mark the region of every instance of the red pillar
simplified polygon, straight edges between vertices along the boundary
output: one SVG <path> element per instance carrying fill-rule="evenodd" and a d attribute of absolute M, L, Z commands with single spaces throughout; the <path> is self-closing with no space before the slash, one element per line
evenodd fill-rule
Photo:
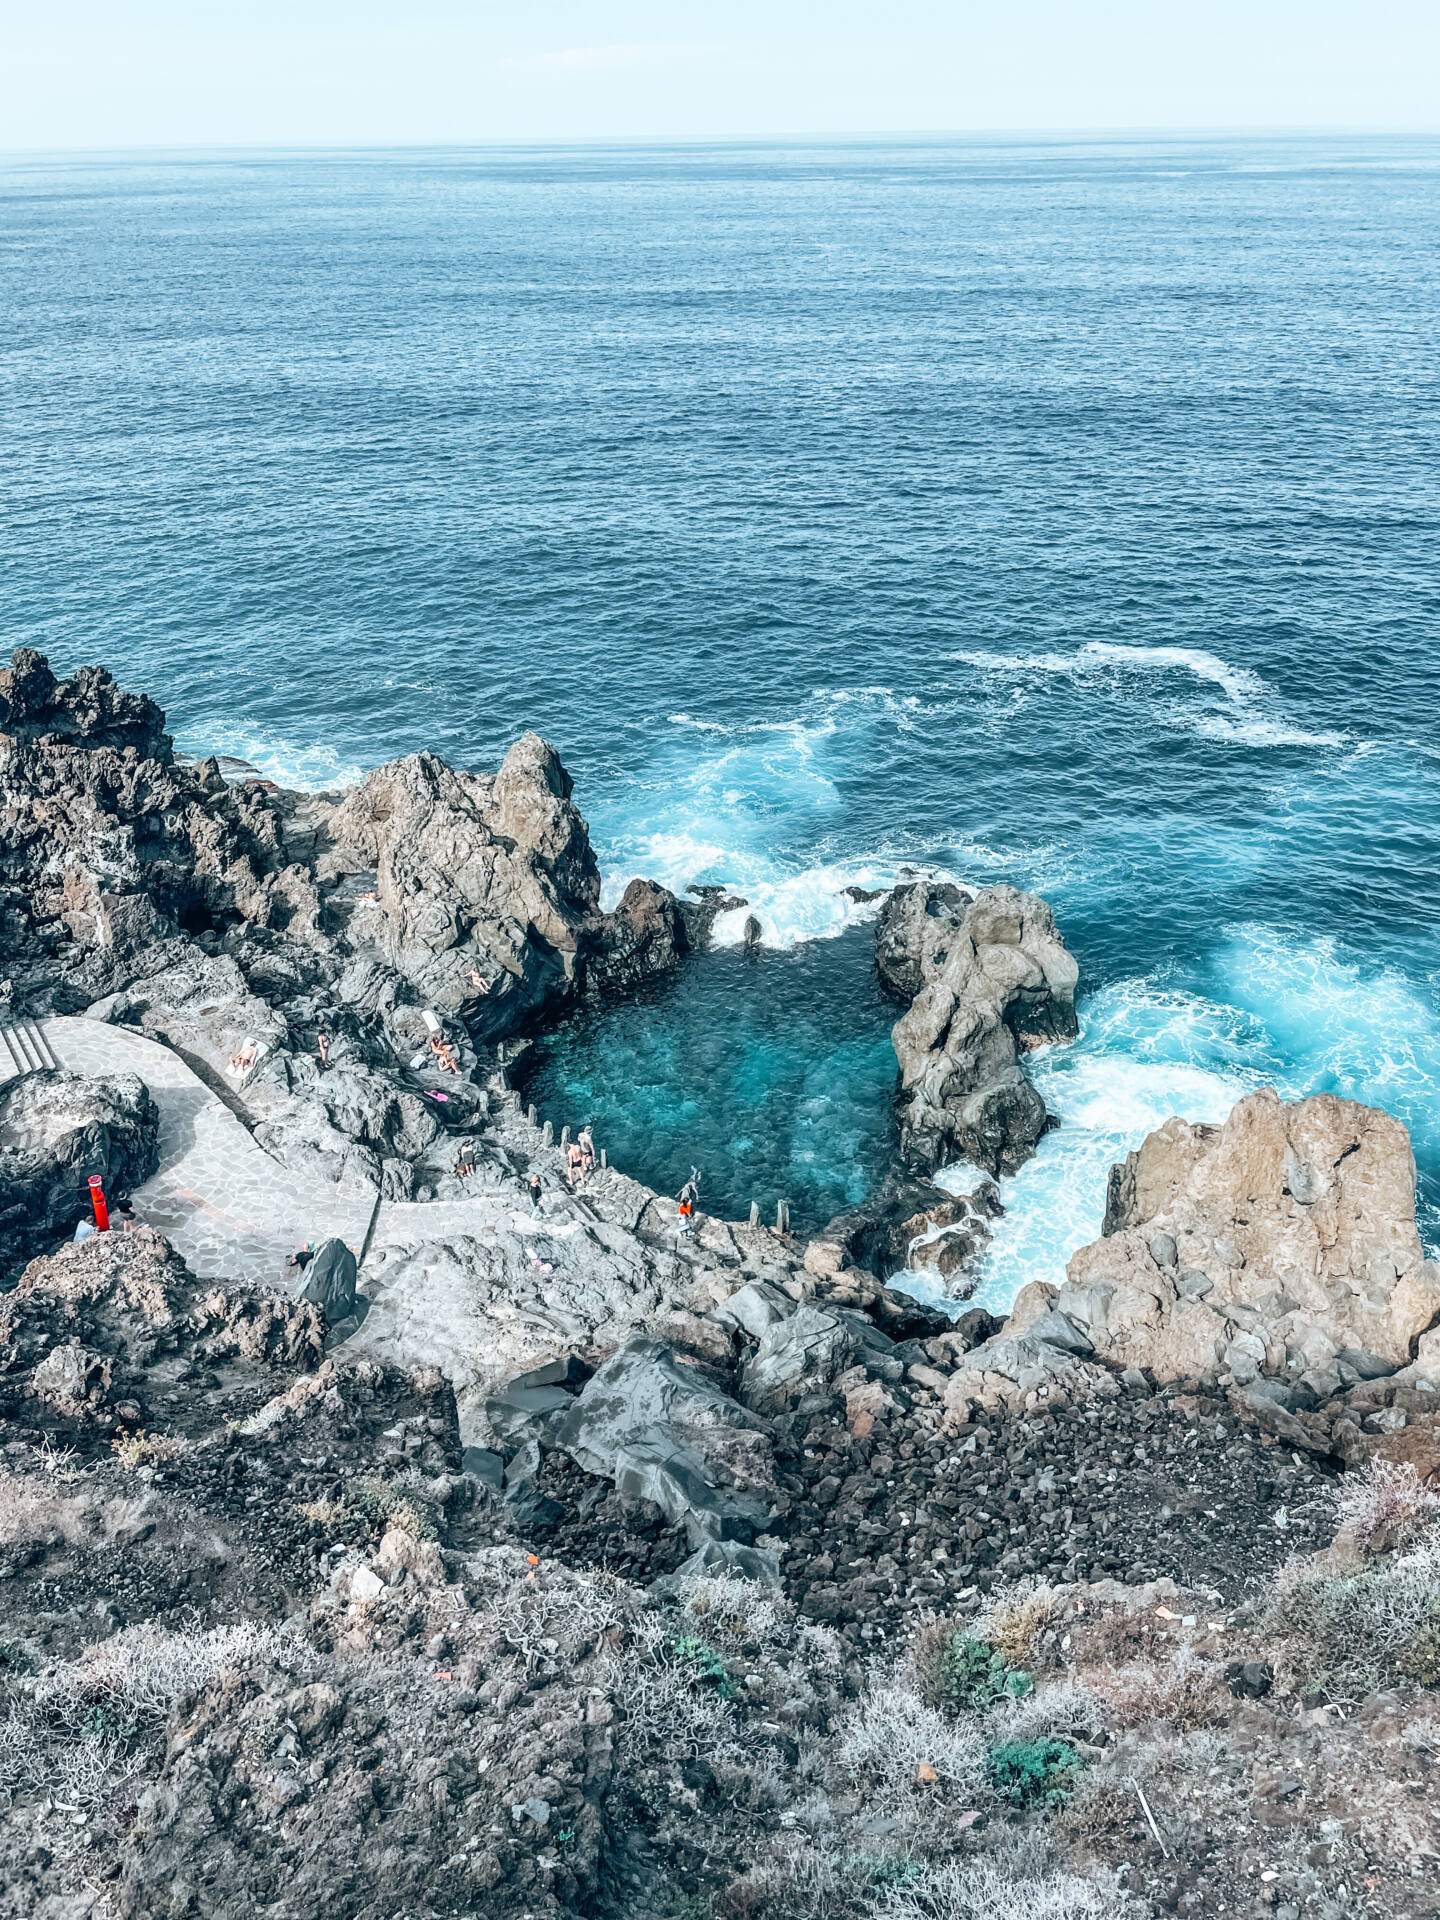
<path fill-rule="evenodd" d="M 103 1190 L 102 1178 L 98 1176 L 90 1176 L 88 1182 L 97 1230 L 103 1232 L 109 1230 L 110 1224 L 108 1207 Z"/>

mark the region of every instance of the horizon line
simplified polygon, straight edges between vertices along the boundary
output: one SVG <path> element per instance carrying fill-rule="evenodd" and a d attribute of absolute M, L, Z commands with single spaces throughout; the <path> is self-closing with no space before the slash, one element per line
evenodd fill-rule
<path fill-rule="evenodd" d="M 656 147 L 710 149 L 829 144 L 897 144 L 941 141 L 1028 144 L 1097 144 L 1124 141 L 1360 138 L 1395 141 L 1440 138 L 1440 125 L 1405 127 L 1304 123 L 1143 125 L 1139 124 L 996 128 L 946 128 L 891 130 L 840 129 L 723 135 L 663 134 L 587 134 L 453 140 L 279 140 L 248 142 L 152 142 L 116 145 L 0 147 L 0 159 L 182 155 L 414 153 L 569 151 L 579 148 L 630 150 Z"/>

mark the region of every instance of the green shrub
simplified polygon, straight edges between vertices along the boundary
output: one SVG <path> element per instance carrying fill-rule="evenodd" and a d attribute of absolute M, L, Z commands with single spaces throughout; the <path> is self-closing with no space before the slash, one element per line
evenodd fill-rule
<path fill-rule="evenodd" d="M 700 1636 L 682 1635 L 671 1641 L 670 1648 L 676 1659 L 691 1666 L 700 1682 L 713 1683 L 721 1699 L 732 1699 L 736 1692 L 723 1657 L 711 1644 Z"/>
<path fill-rule="evenodd" d="M 985 1641 L 956 1633 L 950 1636 L 939 1653 L 934 1686 L 937 1706 L 953 1716 L 980 1710 L 1002 1697 L 1022 1698 L 1034 1688 L 1030 1675 L 1008 1665 L 1003 1655 Z"/>
<path fill-rule="evenodd" d="M 1416 1632 L 1410 1643 L 1399 1651 L 1395 1658 L 1396 1671 L 1404 1678 L 1426 1687 L 1440 1687 L 1440 1612 L 1436 1617 Z"/>
<path fill-rule="evenodd" d="M 996 1792 L 1004 1799 L 1017 1806 L 1057 1806 L 1071 1790 L 1084 1763 L 1082 1757 L 1069 1742 L 1052 1736 L 1033 1740 L 1007 1742 L 992 1748 L 987 1759 L 987 1773 Z"/>
<path fill-rule="evenodd" d="M 857 1854 L 846 1857 L 842 1864 L 843 1875 L 869 1893 L 908 1892 L 918 1886 L 923 1876 L 923 1870 L 916 1860 L 900 1857 Z"/>

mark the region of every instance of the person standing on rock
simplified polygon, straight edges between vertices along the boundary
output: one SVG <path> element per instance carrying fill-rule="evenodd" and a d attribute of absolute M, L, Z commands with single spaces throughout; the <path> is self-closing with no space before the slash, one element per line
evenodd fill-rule
<path fill-rule="evenodd" d="M 596 1153 L 590 1126 L 588 1122 L 580 1131 L 577 1141 L 582 1157 L 582 1172 L 587 1174 L 594 1170 L 596 1163 Z"/>
<path fill-rule="evenodd" d="M 542 1184 L 538 1172 L 532 1172 L 529 1181 L 529 1196 L 532 1217 L 539 1217 L 542 1212 Z"/>
<path fill-rule="evenodd" d="M 695 1181 L 692 1177 L 682 1188 L 678 1197 L 678 1233 L 680 1237 L 687 1237 L 693 1232 L 695 1203 L 698 1196 L 698 1189 Z"/>

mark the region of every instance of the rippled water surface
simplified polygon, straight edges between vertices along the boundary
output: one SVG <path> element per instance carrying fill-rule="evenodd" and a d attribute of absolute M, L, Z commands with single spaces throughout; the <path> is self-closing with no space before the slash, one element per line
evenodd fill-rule
<path fill-rule="evenodd" d="M 713 1196 L 854 1196 L 884 1156 L 888 1014 L 864 982 L 863 933 L 817 948 L 865 916 L 840 887 L 888 880 L 907 859 L 1044 890 L 1083 966 L 1083 1038 L 1035 1066 L 1064 1125 L 1014 1183 L 986 1289 L 999 1300 L 1096 1231 L 1107 1164 L 1171 1111 L 1218 1117 L 1245 1087 L 1332 1088 L 1389 1105 L 1412 1126 L 1435 1236 L 1440 1174 L 1436 691 L 1440 142 L 1293 141 L 931 144 L 8 162 L 0 174 L 0 415 L 7 631 L 66 666 L 97 657 L 163 700 L 184 745 L 243 753 L 280 778 L 324 786 L 419 745 L 483 766 L 528 724 L 556 740 L 574 774 L 614 893 L 632 873 L 737 885 L 763 922 L 771 951 L 749 966 L 733 953 L 605 1020 L 570 1023 L 544 1063 L 556 1109 L 594 1105 L 637 1171 L 668 1181 L 702 1139 Z"/>

